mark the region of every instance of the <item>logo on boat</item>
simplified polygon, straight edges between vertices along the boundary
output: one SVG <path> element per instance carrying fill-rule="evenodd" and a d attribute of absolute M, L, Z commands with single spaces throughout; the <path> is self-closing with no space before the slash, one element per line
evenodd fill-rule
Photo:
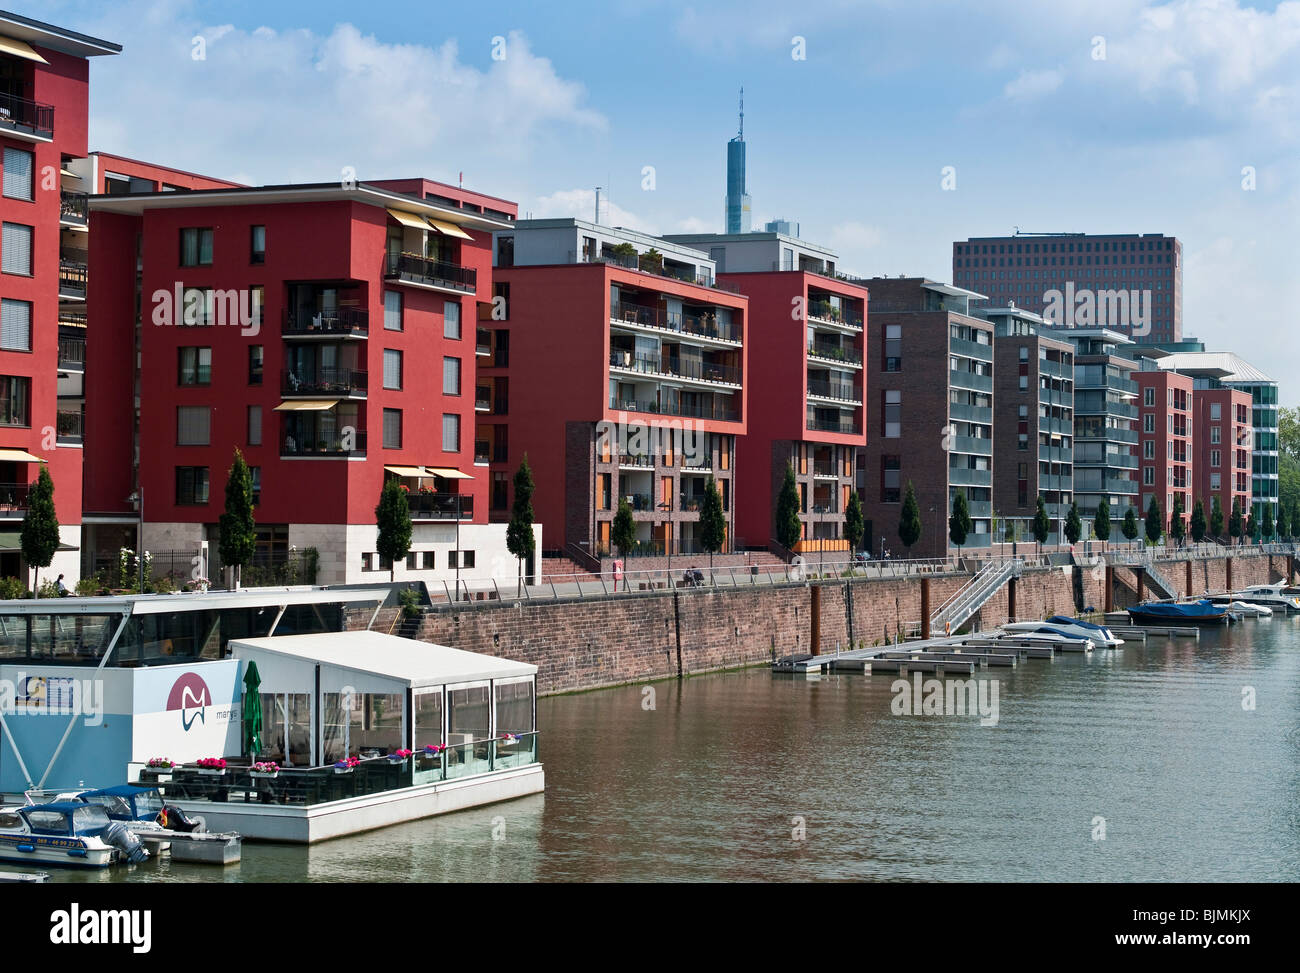
<path fill-rule="evenodd" d="M 212 694 L 204 680 L 197 673 L 187 672 L 179 677 L 171 689 L 167 704 L 167 711 L 179 710 L 184 730 L 188 731 L 196 720 L 205 722 L 204 707 L 214 704 Z"/>

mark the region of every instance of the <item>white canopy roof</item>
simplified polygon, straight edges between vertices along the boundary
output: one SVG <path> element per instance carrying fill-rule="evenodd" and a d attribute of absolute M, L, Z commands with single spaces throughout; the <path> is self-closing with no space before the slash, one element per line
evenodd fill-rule
<path fill-rule="evenodd" d="M 534 676 L 538 668 L 533 665 L 371 631 L 342 632 L 233 640 L 228 644 L 234 657 L 256 661 L 262 681 L 262 693 L 313 693 L 315 682 L 314 668 L 319 664 L 321 692 L 337 692 L 346 689 L 361 693 L 396 693 L 411 689 Z"/>

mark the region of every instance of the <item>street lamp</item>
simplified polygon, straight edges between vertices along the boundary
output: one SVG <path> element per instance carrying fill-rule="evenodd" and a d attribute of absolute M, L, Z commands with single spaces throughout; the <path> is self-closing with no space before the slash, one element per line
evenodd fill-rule
<path fill-rule="evenodd" d="M 139 593 L 144 594 L 143 528 L 144 523 L 143 508 L 143 487 L 141 486 L 126 498 L 126 502 L 138 505 L 139 520 L 138 525 L 137 548 L 136 553 L 139 572 Z"/>

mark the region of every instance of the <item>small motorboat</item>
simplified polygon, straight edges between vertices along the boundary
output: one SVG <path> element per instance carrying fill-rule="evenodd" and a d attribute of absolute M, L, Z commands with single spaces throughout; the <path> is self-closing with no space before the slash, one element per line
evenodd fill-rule
<path fill-rule="evenodd" d="M 1300 612 L 1300 596 L 1285 593 L 1287 586 L 1283 584 L 1268 584 L 1264 585 L 1253 585 L 1232 594 L 1232 599 L 1252 604 L 1259 604 L 1286 612 Z"/>
<path fill-rule="evenodd" d="M 1004 631 L 1011 633 L 1041 633 L 1045 631 L 1053 631 L 1070 638 L 1091 640 L 1095 645 L 1102 647 L 1116 647 L 1124 644 L 1122 639 L 1116 638 L 1107 627 L 1066 616 L 1055 615 L 1042 622 L 1023 622 L 1011 623 L 1001 626 Z"/>
<path fill-rule="evenodd" d="M 1265 605 L 1252 603 L 1236 600 L 1231 596 L 1216 596 L 1209 598 L 1213 603 L 1226 606 L 1230 614 L 1234 614 L 1240 617 L 1269 617 L 1273 615 L 1273 609 Z"/>
<path fill-rule="evenodd" d="M 47 804 L 27 805 L 0 809 L 0 860 L 70 867 L 93 868 L 107 867 L 120 861 L 139 862 L 149 858 L 149 853 L 137 837 L 121 822 L 113 822 L 102 807 L 75 801 L 63 801 Z"/>
<path fill-rule="evenodd" d="M 1207 598 L 1188 603 L 1160 602 L 1147 602 L 1128 609 L 1131 622 L 1140 625 L 1227 624 L 1230 619 L 1228 606 L 1214 603 Z"/>
<path fill-rule="evenodd" d="M 207 825 L 202 817 L 190 817 L 183 809 L 165 804 L 157 787 L 125 784 L 113 787 L 72 793 L 59 797 L 102 807 L 112 821 L 124 823 L 131 831 L 143 834 L 158 832 L 204 833 Z M 154 852 L 169 851 L 170 844 L 150 839 Z"/>
<path fill-rule="evenodd" d="M 1022 630 L 1010 631 L 1003 625 L 1004 634 L 997 641 L 1042 646 L 1056 644 L 1061 645 L 1063 649 L 1076 649 L 1091 653 L 1097 644 L 1091 638 L 1066 635 L 1050 627 L 1043 626 L 1035 630 Z"/>

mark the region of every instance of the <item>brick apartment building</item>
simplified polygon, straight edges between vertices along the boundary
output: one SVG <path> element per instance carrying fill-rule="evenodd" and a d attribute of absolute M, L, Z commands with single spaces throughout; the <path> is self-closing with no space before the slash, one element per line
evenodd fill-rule
<path fill-rule="evenodd" d="M 504 529 L 487 524 L 487 481 L 473 463 L 476 372 L 475 319 L 491 294 L 491 233 L 510 225 L 515 205 L 427 180 L 141 191 L 150 174 L 119 159 L 103 159 L 104 176 L 125 175 L 127 192 L 96 196 L 91 203 L 88 380 L 90 415 L 86 509 L 106 524 L 105 552 L 119 543 L 123 517 L 142 516 L 146 550 L 195 550 L 207 540 L 215 559 L 226 472 L 237 446 L 253 469 L 260 551 L 272 557 L 314 546 L 319 552 L 322 584 L 385 579 L 389 568 L 376 553 L 374 511 L 384 479 L 398 478 L 409 488 L 414 531 L 412 553 L 396 577 L 435 582 L 509 573 L 515 562 L 504 550 Z M 140 394 L 138 416 L 128 375 L 138 342 Z"/>
<path fill-rule="evenodd" d="M 1175 238 L 1159 234 L 1051 234 L 1031 233 L 1000 237 L 974 237 L 953 244 L 953 283 L 988 295 L 990 306 L 1013 304 L 1046 317 L 1057 327 L 1109 328 L 1142 343 L 1178 341 L 1182 333 L 1182 276 L 1181 243 Z M 1100 306 L 1108 316 L 1105 321 L 1098 318 Z M 1113 299 L 1103 296 L 1114 291 Z"/>
<path fill-rule="evenodd" d="M 1201 381 L 1194 380 L 1193 396 L 1193 427 L 1195 434 L 1195 496 L 1203 502 L 1208 525 L 1213 498 L 1217 497 L 1224 516 L 1225 529 L 1235 503 L 1239 503 L 1245 517 L 1251 510 L 1251 469 L 1252 453 L 1251 396 L 1242 390 L 1225 387 L 1201 387 Z"/>
<path fill-rule="evenodd" d="M 1133 374 L 1139 389 L 1139 416 L 1140 508 L 1145 515 L 1153 496 L 1159 505 L 1166 529 L 1170 529 L 1175 501 L 1181 505 L 1183 521 L 1188 522 L 1193 508 L 1196 481 L 1196 450 L 1193 441 L 1196 428 L 1193 411 L 1193 382 L 1190 377 L 1157 369 L 1143 370 Z"/>
<path fill-rule="evenodd" d="M 639 556 L 699 553 L 697 528 L 701 501 L 709 475 L 717 481 L 727 522 L 728 550 L 736 540 L 737 438 L 746 432 L 748 300 L 716 282 L 713 262 L 699 251 L 646 235 L 572 219 L 522 221 L 497 234 L 495 281 L 507 318 L 481 321 L 480 347 L 485 353 L 480 393 L 479 456 L 491 459 L 493 519 L 507 520 L 512 499 L 509 478 L 526 453 L 535 477 L 534 507 L 538 518 L 553 525 L 551 549 L 563 549 L 586 566 L 611 552 L 612 522 L 621 498 L 628 498 L 636 524 Z"/>
<path fill-rule="evenodd" d="M 81 539 L 83 435 L 81 392 L 85 329 L 87 212 L 85 191 L 72 167 L 86 158 L 90 58 L 119 53 L 118 44 L 0 11 L 0 145 L 4 192 L 0 196 L 0 397 L 0 577 L 30 578 L 20 549 L 19 523 L 27 511 L 28 492 L 44 462 L 54 482 L 61 543 L 47 574 L 77 578 Z"/>
<path fill-rule="evenodd" d="M 1010 539 L 1009 527 L 1014 523 L 1014 537 L 1021 541 L 1032 539 L 1031 523 L 1037 511 L 1037 499 L 1042 496 L 1051 526 L 1047 544 L 1065 543 L 1061 532 L 1073 499 L 1074 425 L 1074 345 L 1051 336 L 1040 316 L 1014 307 L 981 309 L 978 313 L 995 324 L 994 351 L 994 470 L 994 510 L 999 520 L 995 543 Z M 1081 510 L 1081 515 L 1090 520 L 1094 510 Z"/>
<path fill-rule="evenodd" d="M 870 389 L 869 431 L 860 466 L 860 486 L 873 554 L 887 548 L 895 558 L 905 553 L 897 532 L 907 483 L 913 484 L 922 522 L 921 537 L 908 553 L 913 557 L 945 556 L 949 551 L 948 520 L 956 494 L 964 491 L 974 527 L 964 548 L 987 548 L 992 544 L 994 389 L 994 324 L 970 313 L 969 301 L 981 296 L 965 289 L 920 278 L 875 278 L 865 281 L 871 295 L 872 340 L 868 342 L 866 380 Z"/>
<path fill-rule="evenodd" d="M 787 466 L 793 467 L 799 492 L 802 538 L 793 548 L 799 554 L 849 551 L 844 534 L 844 513 L 856 482 L 859 453 L 866 442 L 866 385 L 863 366 L 868 335 L 868 292 L 863 284 L 837 277 L 833 252 L 782 232 L 670 235 L 667 239 L 706 251 L 719 266 L 730 268 L 718 278 L 735 286 L 750 298 L 749 377 L 754 386 L 764 390 L 750 401 L 746 434 L 740 438 L 737 451 L 746 471 L 745 489 L 738 495 L 737 532 L 751 546 L 765 546 L 775 538 L 775 507 Z"/>

